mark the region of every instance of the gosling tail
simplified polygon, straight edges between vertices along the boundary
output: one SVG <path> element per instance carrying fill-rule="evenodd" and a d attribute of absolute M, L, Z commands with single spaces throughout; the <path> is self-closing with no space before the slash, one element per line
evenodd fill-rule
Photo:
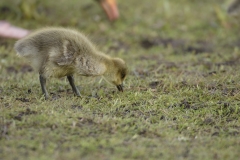
<path fill-rule="evenodd" d="M 37 52 L 37 48 L 29 42 L 28 41 L 24 41 L 23 39 L 18 41 L 17 41 L 14 46 L 14 48 L 17 53 L 17 55 L 24 57 L 26 57 L 33 54 Z"/>

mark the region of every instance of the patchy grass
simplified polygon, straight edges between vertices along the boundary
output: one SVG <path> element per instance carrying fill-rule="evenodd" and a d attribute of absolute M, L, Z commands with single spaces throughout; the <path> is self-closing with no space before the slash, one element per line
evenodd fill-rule
<path fill-rule="evenodd" d="M 198 1 L 194 0 L 180 0 L 138 1 L 118 1 L 121 17 L 117 22 L 112 23 L 108 22 L 104 14 L 96 3 L 89 1 L 74 1 L 70 2 L 61 0 L 56 4 L 52 1 L 36 1 L 36 16 L 27 17 L 17 6 L 18 2 L 5 0 L 1 1 L 0 18 L 22 27 L 33 29 L 48 26 L 62 26 L 76 28 L 84 32 L 98 45 L 99 49 L 113 56 L 117 56 L 125 59 L 129 67 L 129 74 L 125 83 L 125 89 L 123 93 L 117 92 L 116 88 L 107 84 L 99 78 L 76 77 L 76 83 L 80 88 L 83 98 L 74 97 L 69 85 L 65 79 L 50 79 L 47 84 L 48 90 L 51 94 L 51 100 L 45 101 L 41 95 L 38 77 L 25 60 L 17 57 L 13 50 L 14 40 L 0 39 L 0 159 L 115 159 L 225 159 L 232 160 L 240 158 L 240 73 L 240 51 L 239 20 L 229 16 L 225 13 L 228 2 L 221 0 Z"/>

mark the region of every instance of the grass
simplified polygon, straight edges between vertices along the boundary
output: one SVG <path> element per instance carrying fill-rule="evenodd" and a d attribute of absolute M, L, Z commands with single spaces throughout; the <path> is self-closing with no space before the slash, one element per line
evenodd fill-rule
<path fill-rule="evenodd" d="M 75 1 L 71 3 L 62 0 L 56 4 L 52 1 L 46 1 L 36 2 L 38 16 L 27 17 L 17 6 L 17 1 L 0 1 L 1 6 L 5 6 L 5 10 L 1 9 L 0 19 L 6 19 L 16 25 L 31 29 L 40 28 L 46 26 L 61 26 L 77 28 L 88 35 L 98 46 L 101 51 L 125 59 L 129 68 L 129 74 L 125 82 L 125 91 L 121 93 L 100 78 L 76 77 L 76 82 L 80 89 L 83 98 L 75 98 L 65 78 L 48 80 L 47 86 L 52 98 L 46 102 L 41 95 L 38 74 L 34 72 L 25 60 L 17 57 L 13 49 L 14 40 L 0 39 L 0 159 L 94 159 L 223 159 L 234 160 L 240 158 L 240 122 L 239 118 L 240 110 L 240 77 L 239 22 L 237 18 L 230 17 L 225 13 L 229 1 L 217 0 L 199 1 L 185 0 L 181 1 L 175 0 L 169 1 L 165 0 L 148 2 L 133 0 L 128 2 L 118 1 L 121 17 L 117 22 L 110 23 L 96 3 L 89 1 Z"/>

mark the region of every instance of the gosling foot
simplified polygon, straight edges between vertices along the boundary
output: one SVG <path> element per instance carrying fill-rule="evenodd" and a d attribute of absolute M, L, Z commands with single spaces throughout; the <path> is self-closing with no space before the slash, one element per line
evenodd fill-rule
<path fill-rule="evenodd" d="M 81 95 L 77 87 L 75 86 L 74 79 L 73 75 L 69 75 L 71 76 L 67 76 L 67 78 L 69 82 L 69 83 L 71 86 L 74 93 L 77 97 L 81 97 Z"/>
<path fill-rule="evenodd" d="M 39 75 L 39 78 L 41 86 L 42 92 L 45 98 L 46 101 L 49 97 L 49 95 L 46 89 L 46 78 L 41 75 Z"/>

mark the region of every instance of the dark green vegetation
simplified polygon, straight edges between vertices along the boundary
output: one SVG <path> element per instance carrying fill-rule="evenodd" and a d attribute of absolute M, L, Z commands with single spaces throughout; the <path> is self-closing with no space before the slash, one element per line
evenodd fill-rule
<path fill-rule="evenodd" d="M 97 78 L 76 77 L 76 83 L 80 88 L 83 98 L 75 98 L 66 79 L 52 79 L 48 81 L 47 87 L 53 99 L 46 101 L 41 96 L 38 74 L 34 72 L 25 60 L 18 58 L 13 50 L 14 40 L 0 39 L 0 159 L 56 159 L 60 160 L 73 159 L 196 159 L 219 159 L 230 160 L 239 159 L 240 155 L 240 58 L 240 24 L 238 19 L 228 16 L 225 11 L 229 2 L 222 0 L 162 0 L 148 1 L 144 0 L 118 1 L 121 17 L 116 23 L 109 23 L 100 7 L 92 1 L 66 1 L 62 0 L 58 2 L 45 0 L 35 4 L 37 9 L 35 15 L 26 16 L 23 11 L 14 6 L 9 6 L 10 1 L 5 0 L 7 5 L 0 7 L 0 19 L 7 18 L 11 23 L 26 28 L 33 29 L 51 25 L 58 26 L 74 27 L 84 32 L 98 45 L 99 49 L 113 56 L 117 56 L 125 59 L 129 67 L 129 74 L 125 82 L 125 91 L 121 94 L 116 88 Z"/>

